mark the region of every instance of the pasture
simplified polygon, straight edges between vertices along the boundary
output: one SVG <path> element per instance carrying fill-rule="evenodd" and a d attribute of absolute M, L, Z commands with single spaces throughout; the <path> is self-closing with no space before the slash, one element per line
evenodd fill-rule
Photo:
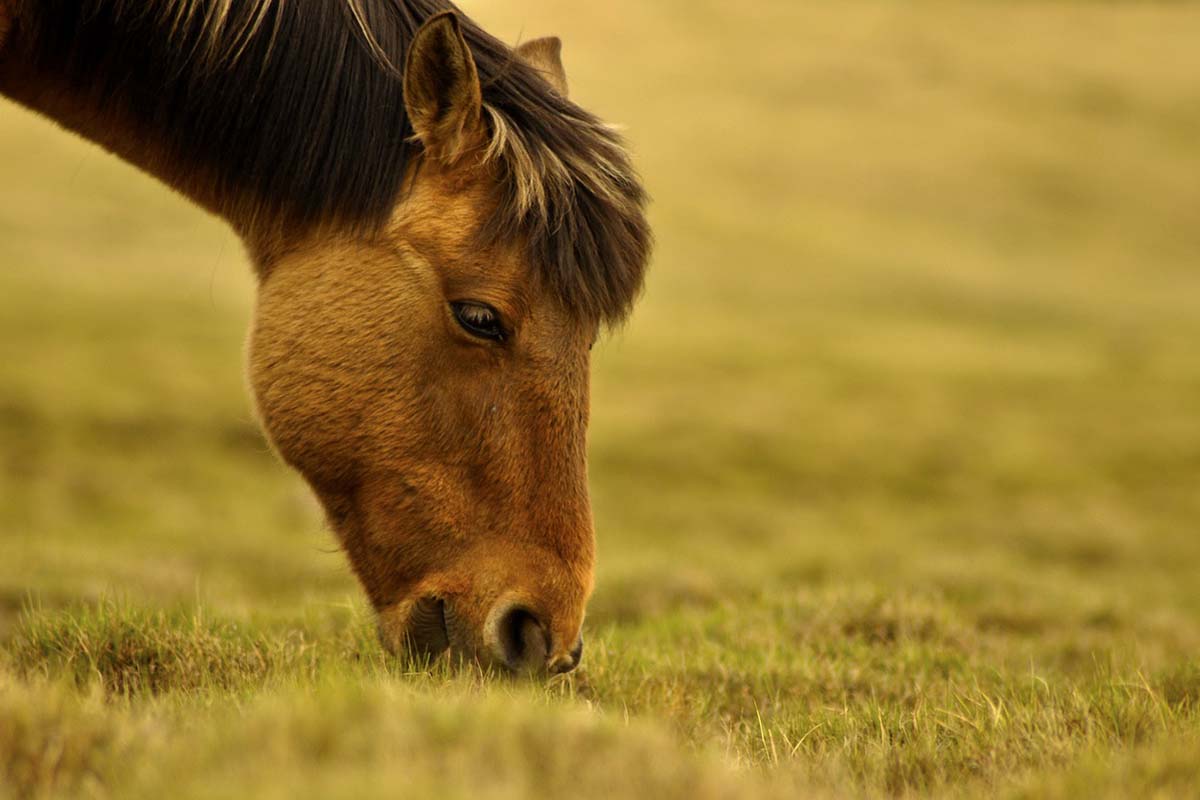
<path fill-rule="evenodd" d="M 600 567 L 581 670 L 541 684 L 394 660 L 380 650 L 364 600 L 305 486 L 271 454 L 253 421 L 241 359 L 253 295 L 251 272 L 231 233 L 148 178 L 10 104 L 0 115 L 0 796 L 553 797 L 753 798 L 779 796 L 1193 797 L 1200 789 L 1200 47 L 1200 7 L 1179 3 L 851 3 L 472 0 L 461 7 L 506 40 L 560 33 L 574 99 L 625 126 L 651 193 L 658 246 L 646 294 L 629 325 L 601 339 L 594 358 L 590 472 Z"/>

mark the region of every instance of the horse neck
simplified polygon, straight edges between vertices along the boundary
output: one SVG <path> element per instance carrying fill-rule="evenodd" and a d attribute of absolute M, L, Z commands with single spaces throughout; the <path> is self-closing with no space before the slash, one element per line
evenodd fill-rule
<path fill-rule="evenodd" d="M 5 46 L 15 13 L 12 7 L 14 0 L 0 0 L 0 55 L 4 52 Z"/>
<path fill-rule="evenodd" d="M 225 217 L 237 229 L 242 229 L 237 220 L 229 218 L 216 194 L 206 189 L 203 181 L 197 181 L 193 167 L 175 162 L 150 132 L 139 130 L 114 114 L 105 113 L 74 93 L 64 91 L 53 75 L 24 74 L 6 69 L 7 65 L 0 65 L 0 94 L 53 120 L 63 127 L 94 143 L 155 177 L 212 213 Z"/>
<path fill-rule="evenodd" d="M 105 6 L 104 0 L 93 4 L 66 2 L 53 4 L 28 0 L 0 0 L 0 94 L 46 117 L 152 175 L 212 213 L 225 219 L 245 238 L 264 222 L 243 211 L 229 187 L 236 184 L 218 163 L 187 158 L 187 146 L 180 147 L 180 138 L 189 136 L 170 116 L 156 113 L 152 116 L 130 112 L 140 103 L 131 92 L 146 96 L 147 84 L 161 79 L 162 75 L 109 73 L 103 68 L 90 71 L 83 81 L 72 53 L 64 52 L 60 57 L 46 58 L 43 44 L 32 41 L 32 31 L 51 22 L 35 15 L 53 16 L 52 26 L 68 29 L 89 24 L 88 18 L 71 18 Z M 121 25 L 113 25 L 87 42 L 89 60 L 107 65 L 117 61 L 98 51 L 96 42 L 116 53 L 143 45 L 144 41 L 126 42 Z M 165 36 L 160 45 L 164 51 L 173 45 Z M 204 5 L 216 0 L 200 0 Z"/>

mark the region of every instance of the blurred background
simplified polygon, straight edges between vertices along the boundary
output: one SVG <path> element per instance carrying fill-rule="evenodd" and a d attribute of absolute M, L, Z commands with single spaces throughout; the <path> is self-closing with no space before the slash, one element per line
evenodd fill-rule
<path fill-rule="evenodd" d="M 1129 645 L 1153 668 L 1196 652 L 1200 636 L 1200 7 L 1170 3 L 994 3 L 802 2 L 466 0 L 461 7 L 507 41 L 560 34 L 574 99 L 624 126 L 652 195 L 658 245 L 647 291 L 632 321 L 596 346 L 590 462 L 601 566 L 589 626 L 602 639 L 630 641 L 677 613 L 721 607 L 746 620 L 765 597 L 832 591 L 932 603 L 981 636 L 1011 637 L 990 663 L 1025 660 L 1028 645 L 1065 664 Z M 117 593 L 143 604 L 203 604 L 226 615 L 297 617 L 302 609 L 362 607 L 361 596 L 302 482 L 277 462 L 258 432 L 243 383 L 243 344 L 253 299 L 252 271 L 226 228 L 115 159 L 8 104 L 0 109 L 0 631 L 32 596 L 46 609 Z M 762 644 L 790 634 L 767 612 L 748 641 Z"/>

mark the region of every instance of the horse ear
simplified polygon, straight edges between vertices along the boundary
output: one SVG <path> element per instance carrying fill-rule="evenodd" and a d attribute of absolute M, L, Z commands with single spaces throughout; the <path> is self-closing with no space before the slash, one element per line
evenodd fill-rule
<path fill-rule="evenodd" d="M 455 12 L 449 11 L 431 17 L 416 33 L 409 47 L 404 78 L 404 97 L 407 113 L 417 138 L 428 153 L 448 164 L 453 163 L 464 153 L 482 142 L 484 131 L 482 120 L 482 93 L 475 62 L 461 29 L 461 24 Z"/>
<path fill-rule="evenodd" d="M 568 82 L 561 58 L 562 44 L 558 37 L 545 37 L 526 42 L 517 46 L 515 52 L 518 58 L 539 72 L 556 91 L 564 98 L 568 96 Z"/>

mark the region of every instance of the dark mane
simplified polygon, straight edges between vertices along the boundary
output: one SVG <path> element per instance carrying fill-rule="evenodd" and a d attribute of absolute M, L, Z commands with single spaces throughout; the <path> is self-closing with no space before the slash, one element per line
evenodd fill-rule
<path fill-rule="evenodd" d="M 410 160 L 421 155 L 405 113 L 402 84 L 396 71 L 416 30 L 429 17 L 454 6 L 444 0 L 24 0 L 17 40 L 33 68 L 53 70 L 98 111 L 125 122 L 179 163 L 193 165 L 209 196 L 219 198 L 219 212 L 260 229 L 291 231 L 322 224 L 367 233 L 386 222 L 399 197 Z M 651 238 L 644 216 L 645 195 L 619 136 L 597 118 L 550 90 L 537 72 L 514 60 L 511 49 L 463 17 L 463 30 L 477 63 L 492 139 L 488 153 L 501 177 L 499 212 L 480 231 L 489 242 L 524 236 L 532 259 L 568 307 L 582 317 L 611 323 L 626 316 L 641 286 Z"/>

